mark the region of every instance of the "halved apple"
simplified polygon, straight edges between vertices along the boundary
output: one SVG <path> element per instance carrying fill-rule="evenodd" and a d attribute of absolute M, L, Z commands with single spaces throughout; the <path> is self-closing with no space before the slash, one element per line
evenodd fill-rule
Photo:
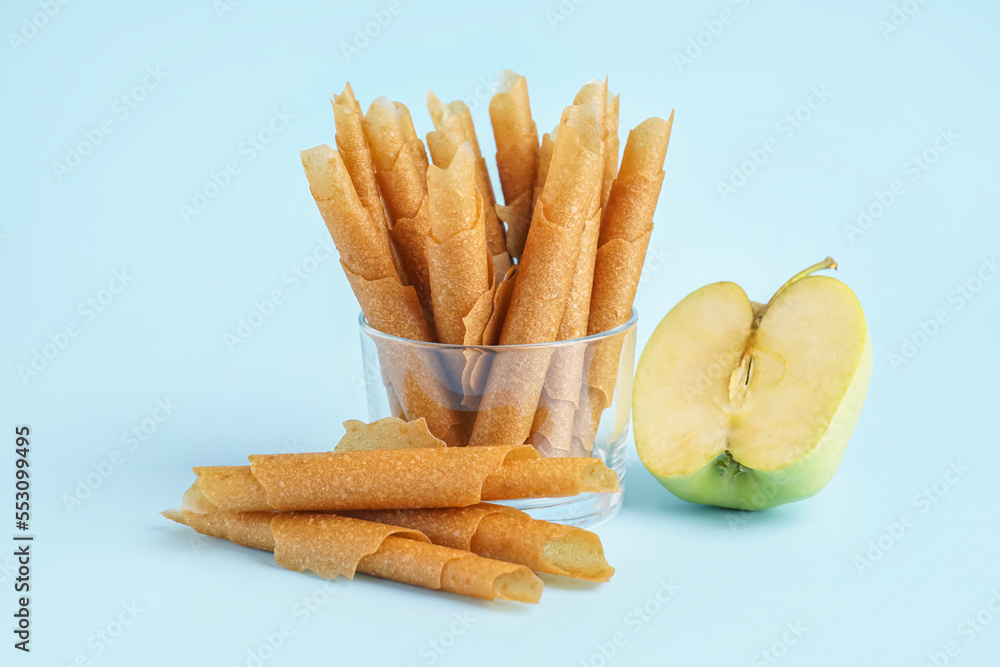
<path fill-rule="evenodd" d="M 865 317 L 856 295 L 843 283 L 831 277 L 809 275 L 820 269 L 837 267 L 829 257 L 793 277 L 764 305 L 752 302 L 738 285 L 728 282 L 713 283 L 688 295 L 664 317 L 646 344 L 638 365 L 633 392 L 633 421 L 635 442 L 642 462 L 665 488 L 686 501 L 746 510 L 763 509 L 809 497 L 824 487 L 835 473 L 859 416 L 868 390 L 872 369 L 872 347 Z"/>

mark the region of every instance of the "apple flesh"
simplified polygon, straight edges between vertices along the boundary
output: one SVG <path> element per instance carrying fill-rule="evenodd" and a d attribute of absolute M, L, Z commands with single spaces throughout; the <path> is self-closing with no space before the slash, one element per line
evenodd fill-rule
<path fill-rule="evenodd" d="M 872 346 L 864 315 L 856 295 L 843 283 L 831 277 L 809 275 L 818 270 L 837 266 L 830 257 L 791 278 L 766 305 L 754 304 L 738 285 L 728 282 L 713 283 L 694 292 L 677 304 L 658 325 L 640 356 L 633 392 L 633 427 L 639 458 L 665 488 L 686 501 L 744 510 L 763 509 L 809 497 L 823 488 L 834 475 L 861 412 L 872 373 Z"/>

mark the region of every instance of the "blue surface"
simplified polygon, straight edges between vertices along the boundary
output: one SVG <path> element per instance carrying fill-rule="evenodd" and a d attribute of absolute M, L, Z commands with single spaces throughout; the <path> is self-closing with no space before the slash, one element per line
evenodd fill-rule
<path fill-rule="evenodd" d="M 35 33 L 25 26 L 46 2 L 8 2 L 0 12 L 3 139 L 0 166 L 0 379 L 1 499 L 12 497 L 14 424 L 31 426 L 33 486 L 33 653 L 21 655 L 6 628 L 1 664 L 253 665 L 268 634 L 279 649 L 264 648 L 262 664 L 845 665 L 997 664 L 1000 643 L 1000 561 L 995 474 L 1000 280 L 979 280 L 1000 249 L 996 196 L 1000 67 L 996 3 L 897 2 L 859 2 L 565 2 L 447 3 L 388 2 L 239 4 L 203 1 L 186 5 L 114 2 L 63 4 Z M 598 530 L 617 573 L 611 584 L 590 587 L 549 580 L 540 607 L 485 604 L 369 579 L 333 585 L 275 567 L 271 556 L 194 536 L 155 514 L 178 501 L 195 464 L 237 464 L 250 452 L 328 449 L 341 433 L 340 421 L 364 415 L 354 299 L 336 261 L 308 261 L 327 238 L 298 163 L 297 150 L 334 140 L 329 97 L 349 79 L 364 106 L 381 93 L 408 103 L 421 134 L 431 129 L 422 94 L 469 99 L 485 154 L 493 155 L 485 82 L 506 66 L 527 75 L 537 122 L 546 131 L 585 80 L 606 75 L 622 95 L 621 134 L 645 117 L 678 110 L 647 269 L 638 297 L 640 346 L 670 305 L 703 283 L 733 279 L 762 301 L 792 273 L 830 254 L 866 309 L 874 341 L 875 369 L 869 399 L 840 470 L 826 491 L 807 501 L 752 516 L 686 505 L 666 492 L 634 461 L 624 511 Z M 245 342 L 230 349 L 225 337 L 276 289 L 283 300 Z M 10 556 L 0 557 L 0 608 L 9 625 L 15 600 Z M 357 54 L 342 49 L 373 16 L 386 23 Z M 109 467 L 86 499 L 66 507 L 87 475 Z M 62 169 L 70 147 L 99 137 L 93 151 Z M 38 375 L 19 374 L 55 338 Z M 732 169 L 754 171 L 738 188 Z M 123 630 L 108 644 L 96 633 Z M 185 217 L 182 205 L 205 207 Z"/>

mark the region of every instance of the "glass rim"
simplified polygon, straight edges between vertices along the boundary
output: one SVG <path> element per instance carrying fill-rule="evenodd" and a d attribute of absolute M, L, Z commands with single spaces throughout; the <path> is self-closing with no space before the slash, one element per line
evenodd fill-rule
<path fill-rule="evenodd" d="M 474 349 L 490 351 L 507 350 L 549 348 L 591 343 L 623 333 L 636 326 L 638 317 L 638 310 L 633 305 L 629 318 L 622 324 L 602 332 L 581 337 L 556 341 L 547 343 L 536 343 L 505 345 L 466 345 L 424 341 L 399 337 L 381 331 L 373 327 L 367 322 L 363 312 L 359 313 L 358 321 L 361 331 L 370 337 L 396 341 L 410 345 L 419 346 L 440 350 L 451 349 L 463 350 Z"/>

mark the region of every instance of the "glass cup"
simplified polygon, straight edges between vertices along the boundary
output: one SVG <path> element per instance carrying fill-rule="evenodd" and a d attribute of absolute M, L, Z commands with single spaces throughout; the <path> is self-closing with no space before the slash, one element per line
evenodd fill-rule
<path fill-rule="evenodd" d="M 410 420 L 425 417 L 432 433 L 452 445 L 532 443 L 542 456 L 591 456 L 599 458 L 617 473 L 622 491 L 610 494 L 589 493 L 567 498 L 546 498 L 502 501 L 537 518 L 578 526 L 590 526 L 611 517 L 620 509 L 623 498 L 636 336 L 637 311 L 633 309 L 627 322 L 611 330 L 586 337 L 543 344 L 482 346 L 451 345 L 410 340 L 388 335 L 369 326 L 362 313 L 359 319 L 366 399 L 370 421 L 392 416 Z"/>

